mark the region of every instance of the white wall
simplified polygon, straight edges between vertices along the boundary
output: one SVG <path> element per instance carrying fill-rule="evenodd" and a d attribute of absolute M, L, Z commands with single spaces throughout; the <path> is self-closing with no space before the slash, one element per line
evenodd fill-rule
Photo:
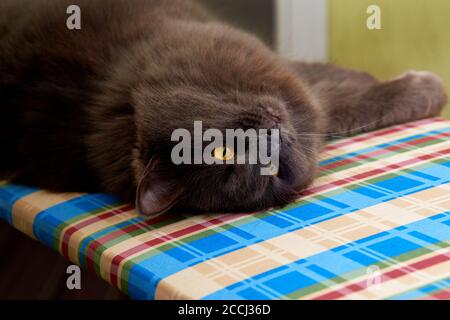
<path fill-rule="evenodd" d="M 328 32 L 328 21 L 327 0 L 276 0 L 276 33 L 277 37 L 276 42 L 279 53 L 286 57 L 294 60 L 299 59 L 310 61 L 326 61 L 328 56 L 328 42 L 327 38 Z"/>

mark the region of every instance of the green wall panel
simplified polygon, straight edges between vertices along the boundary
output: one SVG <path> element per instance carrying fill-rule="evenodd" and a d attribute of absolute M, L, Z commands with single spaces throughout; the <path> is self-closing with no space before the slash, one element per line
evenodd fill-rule
<path fill-rule="evenodd" d="M 343 66 L 369 71 L 381 78 L 388 79 L 409 70 L 430 70 L 440 75 L 446 83 L 448 92 L 450 92 L 450 0 L 330 0 L 330 61 Z M 366 23 L 368 16 L 366 12 L 369 5 L 373 4 L 381 6 L 382 30 L 368 30 Z M 450 119 L 450 108 L 446 107 L 445 115 Z"/>

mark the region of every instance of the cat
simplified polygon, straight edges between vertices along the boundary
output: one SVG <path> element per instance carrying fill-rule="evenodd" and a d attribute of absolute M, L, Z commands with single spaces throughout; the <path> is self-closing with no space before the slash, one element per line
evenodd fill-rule
<path fill-rule="evenodd" d="M 293 62 L 281 58 L 255 37 L 221 22 L 194 1 L 180 0 L 1 0 L 0 6 L 0 141 L 4 154 L 0 159 L 0 177 L 15 183 L 34 186 L 57 192 L 106 192 L 135 203 L 141 214 L 155 216 L 166 212 L 221 213 L 252 212 L 285 205 L 294 200 L 312 183 L 317 169 L 318 156 L 325 141 L 336 136 L 345 136 L 438 115 L 448 100 L 441 79 L 428 72 L 412 72 L 388 82 L 381 82 L 370 75 L 325 64 Z M 192 131 L 194 122 L 200 120 L 205 127 L 220 129 L 281 129 L 280 163 L 277 175 L 265 176 L 256 173 L 260 165 L 174 165 L 171 160 L 171 133 L 179 127 Z M 69 30 L 66 26 L 68 5 L 78 5 L 81 9 L 81 30 Z"/>

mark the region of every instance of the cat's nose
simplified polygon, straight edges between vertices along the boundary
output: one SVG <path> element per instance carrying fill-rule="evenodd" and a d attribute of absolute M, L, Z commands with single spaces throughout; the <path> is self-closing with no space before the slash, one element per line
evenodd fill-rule
<path fill-rule="evenodd" d="M 243 126 L 247 128 L 266 129 L 278 128 L 289 118 L 287 112 L 285 103 L 280 99 L 270 96 L 258 96 L 256 95 L 242 101 L 246 106 L 245 112 L 244 110 L 240 116 L 240 119 Z"/>
<path fill-rule="evenodd" d="M 286 105 L 282 100 L 272 97 L 264 97 L 264 96 L 257 100 L 257 110 L 263 115 L 267 118 L 269 118 L 278 123 L 283 121 L 287 116 Z"/>

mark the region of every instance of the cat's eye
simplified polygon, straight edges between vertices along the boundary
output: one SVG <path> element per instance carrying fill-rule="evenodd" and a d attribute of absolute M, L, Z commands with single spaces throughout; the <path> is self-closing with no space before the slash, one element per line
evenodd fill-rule
<path fill-rule="evenodd" d="M 219 147 L 214 149 L 213 154 L 214 158 L 221 161 L 228 161 L 234 158 L 235 154 L 233 150 L 227 147 Z"/>

